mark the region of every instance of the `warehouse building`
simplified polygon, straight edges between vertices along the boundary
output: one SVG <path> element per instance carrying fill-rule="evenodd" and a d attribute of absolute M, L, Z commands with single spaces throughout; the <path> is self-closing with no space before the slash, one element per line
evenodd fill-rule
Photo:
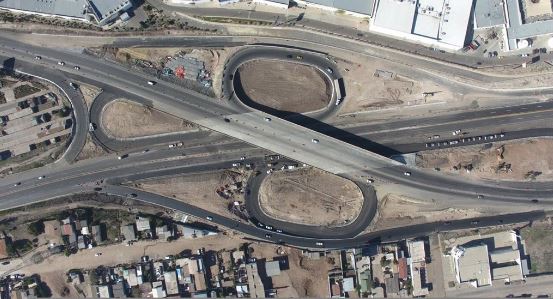
<path fill-rule="evenodd" d="M 365 17 L 373 15 L 374 8 L 374 4 L 375 0 L 299 0 L 295 1 L 300 5 L 310 6 L 318 8 L 325 10 L 334 11 L 342 11 L 347 14 L 352 15 L 359 17 Z"/>
<path fill-rule="evenodd" d="M 280 8 L 285 9 L 287 9 L 289 6 L 289 0 L 253 0 L 253 2 L 261 4 L 264 4 Z"/>
<path fill-rule="evenodd" d="M 74 20 L 86 22 L 94 22 L 101 26 L 106 25 L 114 21 L 132 7 L 131 0 L 23 0 L 0 0 L 0 9 L 8 10 L 14 12 L 32 14 L 49 17 L 57 17 L 70 20 Z"/>
<path fill-rule="evenodd" d="M 463 48 L 465 41 L 468 27 L 470 22 L 472 9 L 473 0 L 378 0 L 376 6 L 375 15 L 371 23 L 370 30 L 376 32 L 419 43 L 434 47 L 452 50 L 457 50 Z"/>
<path fill-rule="evenodd" d="M 479 236 L 479 238 L 462 245 L 453 247 L 451 254 L 454 259 L 454 265 L 458 283 L 467 283 L 475 287 L 491 285 L 496 282 L 503 283 L 509 283 L 517 281 L 522 281 L 528 273 L 527 266 L 527 259 L 523 258 L 525 255 L 524 243 L 514 231 L 505 231 L 492 234 Z"/>

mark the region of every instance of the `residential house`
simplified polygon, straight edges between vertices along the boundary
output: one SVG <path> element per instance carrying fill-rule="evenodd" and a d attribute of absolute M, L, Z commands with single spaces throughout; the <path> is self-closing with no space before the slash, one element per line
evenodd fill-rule
<path fill-rule="evenodd" d="M 103 235 L 101 226 L 99 225 L 95 225 L 91 226 L 91 237 L 95 242 L 100 243 L 104 241 L 103 239 Z"/>
<path fill-rule="evenodd" d="M 152 291 L 151 293 L 153 298 L 163 298 L 167 297 L 166 291 L 163 289 L 163 285 L 161 281 L 157 281 L 152 283 Z"/>
<path fill-rule="evenodd" d="M 135 228 L 134 224 L 129 224 L 121 227 L 121 233 L 126 241 L 135 241 L 137 240 Z"/>
<path fill-rule="evenodd" d="M 136 227 L 138 232 L 143 232 L 150 231 L 151 229 L 150 219 L 146 217 L 139 216 L 137 217 L 136 218 Z"/>
<path fill-rule="evenodd" d="M 164 274 L 164 279 L 166 291 L 166 294 L 170 296 L 170 295 L 174 295 L 179 294 L 178 282 L 176 272 L 174 271 L 166 271 Z"/>

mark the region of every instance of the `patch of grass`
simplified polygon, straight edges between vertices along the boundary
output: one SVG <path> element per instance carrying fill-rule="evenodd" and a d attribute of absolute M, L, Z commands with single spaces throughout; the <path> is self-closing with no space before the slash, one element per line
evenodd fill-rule
<path fill-rule="evenodd" d="M 534 241 L 541 240 L 546 238 L 551 234 L 551 230 L 547 228 L 543 227 L 527 227 L 523 229 L 520 231 L 522 238 L 529 241 Z"/>
<path fill-rule="evenodd" d="M 14 88 L 14 94 L 16 99 L 17 99 L 28 96 L 35 93 L 40 91 L 41 90 L 33 86 L 25 84 L 26 85 L 21 85 Z"/>
<path fill-rule="evenodd" d="M 536 225 L 532 227 L 526 227 L 520 230 L 521 237 L 526 241 L 526 246 L 529 256 L 530 254 L 531 270 L 532 273 L 536 273 L 553 272 L 553 250 L 551 246 L 553 243 L 553 232 L 548 225 Z"/>
<path fill-rule="evenodd" d="M 210 22 L 220 23 L 233 24 L 259 25 L 262 26 L 269 26 L 273 24 L 272 22 L 258 20 L 247 19 L 237 18 L 219 17 L 209 16 L 196 16 L 196 17 L 204 20 Z"/>

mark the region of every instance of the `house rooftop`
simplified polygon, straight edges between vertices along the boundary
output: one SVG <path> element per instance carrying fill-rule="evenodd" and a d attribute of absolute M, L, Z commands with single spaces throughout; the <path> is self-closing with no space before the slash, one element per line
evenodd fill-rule
<path fill-rule="evenodd" d="M 271 277 L 280 275 L 280 265 L 278 261 L 270 261 L 265 263 L 265 268 L 267 276 Z"/>

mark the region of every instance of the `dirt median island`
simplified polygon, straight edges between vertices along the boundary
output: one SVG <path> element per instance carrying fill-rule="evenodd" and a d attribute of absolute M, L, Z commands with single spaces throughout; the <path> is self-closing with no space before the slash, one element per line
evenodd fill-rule
<path fill-rule="evenodd" d="M 149 136 L 159 134 L 198 130 L 195 125 L 187 121 L 157 110 L 124 100 L 117 100 L 107 105 L 104 110 L 101 117 L 102 126 L 105 130 L 107 134 L 115 138 L 128 138 Z"/>
<path fill-rule="evenodd" d="M 243 182 L 247 177 L 247 175 L 239 172 L 231 171 L 217 171 L 213 172 L 199 173 L 170 178 L 142 181 L 137 183 L 136 186 L 143 190 L 174 198 L 178 200 L 198 207 L 222 216 L 238 219 L 240 218 L 230 210 L 236 208 L 234 201 L 240 202 L 243 197 L 242 188 L 237 186 L 243 186 Z"/>
<path fill-rule="evenodd" d="M 327 80 L 321 72 L 313 67 L 298 63 L 294 63 L 272 60 L 255 60 L 246 63 L 239 68 L 238 72 L 240 76 L 240 83 L 246 95 L 253 101 L 257 103 L 277 110 L 302 113 L 319 110 L 325 108 L 330 102 L 332 90 L 330 85 Z"/>
<path fill-rule="evenodd" d="M 435 169 L 439 169 L 443 172 L 452 173 L 477 179 L 510 180 L 522 181 L 527 180 L 537 180 L 544 181 L 553 180 L 553 158 L 550 154 L 553 149 L 553 139 L 549 138 L 531 138 L 533 139 L 516 140 L 455 148 L 421 152 L 417 154 L 416 161 L 418 167 Z"/>
<path fill-rule="evenodd" d="M 260 188 L 260 204 L 264 213 L 270 217 L 281 220 L 299 224 L 334 227 L 343 225 L 354 220 L 357 216 L 363 204 L 363 196 L 358 186 L 348 180 L 317 169 L 299 169 L 301 170 L 276 172 L 269 176 L 262 184 Z"/>

